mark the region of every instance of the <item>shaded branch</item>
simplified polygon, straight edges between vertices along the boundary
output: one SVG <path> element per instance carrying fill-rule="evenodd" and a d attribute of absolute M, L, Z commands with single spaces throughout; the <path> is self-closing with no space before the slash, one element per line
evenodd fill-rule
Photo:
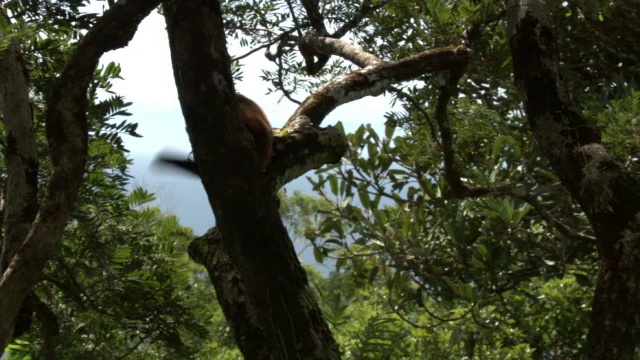
<path fill-rule="evenodd" d="M 4 213 L 4 238 L 0 260 L 0 273 L 8 266 L 10 261 L 26 237 L 35 218 L 38 208 L 37 190 L 38 186 L 38 160 L 33 117 L 29 95 L 28 77 L 17 41 L 14 37 L 8 43 L 4 50 L 0 51 L 0 108 L 6 136 L 5 148 L 6 182 L 3 189 L 5 195 L 3 207 Z M 0 7 L 0 21 L 4 26 L 9 24 L 4 8 Z"/>
<path fill-rule="evenodd" d="M 596 239 L 591 236 L 583 234 L 573 229 L 551 214 L 545 206 L 537 199 L 536 195 L 524 189 L 520 185 L 507 184 L 490 187 L 469 187 L 462 183 L 463 188 L 455 196 L 460 199 L 469 198 L 475 198 L 485 196 L 509 196 L 524 201 L 533 207 L 540 216 L 551 226 L 568 238 L 593 245 Z"/>
<path fill-rule="evenodd" d="M 276 62 L 278 66 L 278 81 L 277 85 L 287 99 L 296 104 L 300 105 L 301 103 L 300 101 L 293 98 L 291 94 L 296 91 L 295 90 L 295 83 L 293 91 L 288 91 L 290 90 L 285 89 L 283 72 L 284 70 L 282 59 L 282 54 L 281 52 L 278 58 L 276 58 L 280 61 L 276 61 Z"/>
<path fill-rule="evenodd" d="M 0 348 L 4 348 L 9 338 L 14 319 L 23 300 L 40 275 L 41 270 L 53 252 L 62 233 L 69 215 L 75 206 L 85 167 L 87 144 L 87 90 L 100 57 L 106 52 L 125 46 L 133 36 L 140 21 L 158 5 L 158 0 L 125 1 L 121 0 L 101 16 L 79 44 L 54 86 L 46 112 L 46 134 L 52 166 L 52 173 L 40 208 L 28 236 L 12 260 L 0 280 L 0 313 L 7 316 L 0 324 Z"/>
<path fill-rule="evenodd" d="M 515 191 L 512 191 L 509 195 L 522 200 L 531 205 L 541 217 L 557 230 L 564 235 L 571 239 L 587 243 L 592 245 L 595 244 L 595 237 L 583 234 L 573 229 L 551 214 L 546 208 L 533 194 L 529 193 L 519 194 Z"/>
<path fill-rule="evenodd" d="M 455 160 L 455 152 L 453 134 L 448 115 L 448 105 L 451 98 L 457 96 L 457 91 L 458 83 L 464 74 L 467 66 L 463 66 L 450 70 L 448 75 L 446 84 L 440 88 L 435 111 L 435 115 L 437 122 L 440 136 L 444 167 L 444 176 L 455 197 L 460 198 L 481 196 L 487 194 L 487 189 L 475 187 L 470 187 L 463 183 L 461 174 Z"/>
<path fill-rule="evenodd" d="M 42 326 L 42 350 L 44 359 L 57 359 L 57 340 L 60 330 L 57 316 L 49 306 L 49 305 L 44 302 L 36 295 L 32 294 L 29 298 L 35 312 L 36 317 Z"/>
<path fill-rule="evenodd" d="M 295 29 L 298 33 L 298 37 L 302 36 L 301 27 L 301 26 L 300 22 L 295 13 L 291 0 L 285 0 L 289 9 L 290 14 L 293 21 L 295 25 Z"/>
<path fill-rule="evenodd" d="M 320 12 L 318 6 L 318 1 L 314 0 L 302 0 L 300 1 L 306 12 L 313 32 L 323 36 L 328 34 L 324 21 L 324 17 Z M 320 54 L 313 51 L 313 48 L 303 46 L 299 46 L 300 53 L 305 62 L 305 68 L 310 75 L 315 75 L 325 66 L 330 58 L 330 55 Z M 317 62 L 315 59 L 317 56 Z"/>
<path fill-rule="evenodd" d="M 515 84 L 524 106 L 529 124 L 538 144 L 557 176 L 583 210 L 592 226 L 596 237 L 601 264 L 595 290 L 590 328 L 587 338 L 586 351 L 590 359 L 633 359 L 636 346 L 640 341 L 640 311 L 637 305 L 640 301 L 640 239 L 640 182 L 614 160 L 603 145 L 598 131 L 574 107 L 559 69 L 560 63 L 559 50 L 549 21 L 550 5 L 544 0 L 509 0 L 507 10 L 508 32 L 513 64 Z"/>
<path fill-rule="evenodd" d="M 310 23 L 311 27 L 321 34 L 325 35 L 328 32 L 324 23 L 324 18 L 320 11 L 318 7 L 318 0 L 299 0 L 305 10 Z"/>

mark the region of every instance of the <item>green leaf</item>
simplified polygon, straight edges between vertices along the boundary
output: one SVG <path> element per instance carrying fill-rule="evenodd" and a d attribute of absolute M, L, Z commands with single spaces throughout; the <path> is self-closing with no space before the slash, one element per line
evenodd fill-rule
<path fill-rule="evenodd" d="M 324 259 L 324 255 L 319 247 L 314 247 L 313 249 L 313 253 L 315 260 L 319 263 L 323 263 Z"/>
<path fill-rule="evenodd" d="M 130 246 L 123 245 L 118 247 L 113 257 L 112 261 L 117 264 L 122 264 L 128 262 L 131 257 L 132 253 L 132 250 Z"/>
<path fill-rule="evenodd" d="M 328 178 L 329 182 L 331 191 L 332 194 L 337 196 L 338 194 L 338 180 L 336 176 L 331 176 L 329 177 Z"/>
<path fill-rule="evenodd" d="M 391 139 L 392 138 L 396 128 L 396 126 L 391 124 L 388 121 L 385 127 L 385 136 L 387 139 Z"/>

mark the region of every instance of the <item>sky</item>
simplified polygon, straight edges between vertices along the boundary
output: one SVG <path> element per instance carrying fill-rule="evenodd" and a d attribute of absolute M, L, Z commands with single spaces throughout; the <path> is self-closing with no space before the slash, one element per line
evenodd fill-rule
<path fill-rule="evenodd" d="M 123 79 L 114 81 L 113 91 L 124 96 L 126 100 L 133 103 L 129 110 L 133 115 L 128 120 L 139 124 L 138 131 L 142 138 L 125 137 L 124 142 L 134 163 L 129 172 L 134 176 L 131 187 L 141 186 L 155 193 L 157 200 L 156 204 L 166 213 L 176 214 L 183 225 L 192 227 L 197 235 L 207 231 L 215 221 L 199 179 L 190 176 L 160 170 L 150 166 L 154 156 L 162 151 L 169 150 L 178 151 L 186 155 L 191 151 L 175 88 L 164 18 L 155 11 L 141 23 L 136 34 L 127 47 L 105 54 L 101 60 L 101 65 L 114 61 L 121 65 Z M 236 90 L 257 102 L 269 117 L 274 127 L 281 127 L 297 107 L 286 99 L 280 102 L 277 94 L 266 95 L 269 85 L 259 79 L 263 69 L 275 70 L 275 64 L 266 60 L 262 51 L 243 60 L 243 81 L 236 84 Z M 342 122 L 347 132 L 353 131 L 361 124 L 368 123 L 381 133 L 384 128 L 384 113 L 391 110 L 390 98 L 380 97 L 368 97 L 339 107 L 324 120 L 323 126 L 335 124 L 338 120 Z M 309 191 L 310 187 L 304 175 L 286 186 L 288 193 L 296 189 Z M 242 54 L 248 51 L 231 42 L 229 46 L 231 56 Z M 100 13 L 104 2 L 94 2 L 87 10 Z M 302 256 L 303 262 L 309 263 L 311 255 L 307 250 Z M 300 251 L 305 245 L 298 243 L 295 247 Z"/>
<path fill-rule="evenodd" d="M 181 149 L 188 153 L 190 149 L 174 83 L 164 19 L 159 13 L 154 12 L 142 22 L 134 38 L 127 47 L 105 54 L 101 61 L 102 65 L 114 60 L 121 64 L 123 80 L 114 82 L 114 91 L 125 96 L 127 100 L 133 102 L 131 109 L 134 115 L 130 120 L 139 123 L 139 132 L 145 137 L 124 139 L 134 158 L 140 154 L 153 155 L 163 149 L 172 148 Z M 263 69 L 276 70 L 275 64 L 266 60 L 263 52 L 258 52 L 243 61 L 243 81 L 236 84 L 236 90 L 257 102 L 269 117 L 274 127 L 281 127 L 297 106 L 287 100 L 280 101 L 277 94 L 265 95 L 269 86 L 259 78 Z M 353 130 L 363 123 L 370 123 L 379 129 L 383 129 L 384 113 L 390 110 L 389 98 L 377 97 L 370 97 L 342 106 L 328 116 L 322 126 L 335 124 L 339 120 L 343 122 L 347 131 Z M 248 51 L 234 44 L 230 44 L 230 52 L 232 56 Z"/>

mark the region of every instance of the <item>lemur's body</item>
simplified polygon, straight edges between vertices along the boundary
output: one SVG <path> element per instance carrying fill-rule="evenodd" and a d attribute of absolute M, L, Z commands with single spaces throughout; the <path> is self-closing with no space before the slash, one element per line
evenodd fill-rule
<path fill-rule="evenodd" d="M 240 114 L 240 118 L 244 123 L 254 140 L 257 165 L 260 170 L 264 170 L 271 160 L 272 151 L 273 135 L 271 126 L 266 115 L 256 103 L 243 95 L 237 93 L 237 101 Z M 178 167 L 191 173 L 197 175 L 197 170 L 194 162 L 190 160 L 182 159 L 166 155 L 159 155 L 157 160 L 165 164 L 169 164 Z"/>
<path fill-rule="evenodd" d="M 270 123 L 266 115 L 260 107 L 252 100 L 240 94 L 236 94 L 241 118 L 254 140 L 258 169 L 263 170 L 270 162 L 272 153 L 273 133 Z"/>

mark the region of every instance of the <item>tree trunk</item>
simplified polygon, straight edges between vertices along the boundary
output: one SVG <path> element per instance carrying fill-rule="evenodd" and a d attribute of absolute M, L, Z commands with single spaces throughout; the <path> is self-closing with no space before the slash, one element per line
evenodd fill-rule
<path fill-rule="evenodd" d="M 233 330 L 237 344 L 247 359 L 339 358 L 338 346 L 333 338 L 309 287 L 306 275 L 298 260 L 288 235 L 279 215 L 275 184 L 268 176 L 268 172 L 258 170 L 250 136 L 244 125 L 240 122 L 224 34 L 219 1 L 193 0 L 164 1 L 164 6 L 175 78 L 182 109 L 193 149 L 197 167 L 215 215 L 223 240 L 215 244 L 218 259 L 228 259 L 215 269 L 220 273 L 213 274 L 212 278 L 220 303 Z"/>
<path fill-rule="evenodd" d="M 558 70 L 558 48 L 547 20 L 548 6 L 544 0 L 510 0 L 508 20 L 516 86 L 523 101 L 530 125 L 538 143 L 563 184 L 571 193 L 589 219 L 597 239 L 600 265 L 592 311 L 591 325 L 587 339 L 587 351 L 589 359 L 631 359 L 637 343 L 640 317 L 640 183 L 611 158 L 602 144 L 599 133 L 574 109 Z"/>

